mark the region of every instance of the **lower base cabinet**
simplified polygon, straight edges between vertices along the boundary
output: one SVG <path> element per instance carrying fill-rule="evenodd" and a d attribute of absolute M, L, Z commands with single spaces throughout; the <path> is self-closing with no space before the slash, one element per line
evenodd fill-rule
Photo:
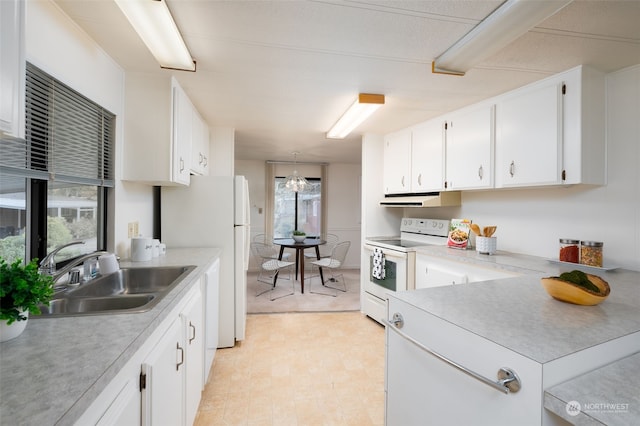
<path fill-rule="evenodd" d="M 143 346 L 139 349 L 78 420 L 75 425 L 127 426 L 132 425 L 193 425 L 197 413 L 203 388 L 204 352 L 204 319 L 203 300 L 201 282 L 193 288 L 163 323 L 156 329 Z"/>
<path fill-rule="evenodd" d="M 386 332 L 385 395 L 385 424 L 390 426 L 457 425 L 476 425 L 563 426 L 568 423 L 543 407 L 544 390 L 637 352 L 639 333 L 634 333 L 552 359 L 540 362 L 428 312 L 419 303 L 413 304 L 389 294 Z M 503 369 L 511 370 L 519 379 L 519 389 L 505 394 L 500 381 L 512 377 L 501 374 Z"/>
<path fill-rule="evenodd" d="M 399 312 L 405 321 L 402 327 L 387 326 L 386 380 L 385 384 L 386 404 L 385 409 L 387 425 L 418 426 L 425 425 L 542 425 L 542 369 L 540 365 L 526 358 L 466 331 L 438 319 L 412 306 L 389 297 L 389 316 Z M 464 367 L 494 381 L 500 368 L 509 367 L 520 377 L 522 387 L 517 393 L 505 394 L 470 376 L 439 358 L 427 352 L 415 342 L 436 352 Z M 416 342 L 408 340 L 402 336 L 407 335 Z"/>
<path fill-rule="evenodd" d="M 185 298 L 186 302 L 178 317 L 174 320 L 149 356 L 142 365 L 141 380 L 142 404 L 142 425 L 149 426 L 161 424 L 174 425 L 193 425 L 201 398 L 204 348 L 203 317 L 203 300 L 200 288 L 197 287 Z"/>

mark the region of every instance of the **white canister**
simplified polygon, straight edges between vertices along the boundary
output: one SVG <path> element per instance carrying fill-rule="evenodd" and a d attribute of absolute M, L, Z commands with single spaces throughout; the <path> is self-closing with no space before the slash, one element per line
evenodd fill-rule
<path fill-rule="evenodd" d="M 159 246 L 159 255 L 166 255 L 166 244 L 162 243 L 160 243 Z"/>
<path fill-rule="evenodd" d="M 153 255 L 153 240 L 150 238 L 136 237 L 131 239 L 131 261 L 148 261 L 152 259 Z"/>
<path fill-rule="evenodd" d="M 105 254 L 98 257 L 98 262 L 101 274 L 104 275 L 110 274 L 119 271 L 119 265 L 116 256 L 112 253 L 108 253 L 110 254 Z"/>
<path fill-rule="evenodd" d="M 160 241 L 157 239 L 153 239 L 152 242 L 153 245 L 152 250 L 152 257 L 158 257 L 160 253 Z"/>
<path fill-rule="evenodd" d="M 476 251 L 481 254 L 487 254 L 492 255 L 496 253 L 497 249 L 497 237 L 486 237 L 476 236 Z"/>

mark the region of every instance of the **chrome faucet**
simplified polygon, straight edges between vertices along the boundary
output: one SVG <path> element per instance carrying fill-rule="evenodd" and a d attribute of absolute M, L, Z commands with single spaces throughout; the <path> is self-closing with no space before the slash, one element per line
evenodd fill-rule
<path fill-rule="evenodd" d="M 55 248 L 48 254 L 42 260 L 39 265 L 39 271 L 42 273 L 53 276 L 56 271 L 56 263 L 54 258 L 57 253 L 63 249 L 73 245 L 84 244 L 86 243 L 83 241 L 73 241 L 75 242 L 68 243 Z"/>
<path fill-rule="evenodd" d="M 54 283 L 58 281 L 61 277 L 68 273 L 74 268 L 78 266 L 87 260 L 94 258 L 97 258 L 102 255 L 110 253 L 106 251 L 95 251 L 97 252 L 88 253 L 74 259 L 63 267 L 58 271 L 54 273 L 48 274 L 52 276 Z"/>

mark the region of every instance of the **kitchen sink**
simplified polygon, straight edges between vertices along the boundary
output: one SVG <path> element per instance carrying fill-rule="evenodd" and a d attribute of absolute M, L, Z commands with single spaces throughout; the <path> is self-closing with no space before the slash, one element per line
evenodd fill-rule
<path fill-rule="evenodd" d="M 48 305 L 40 305 L 41 317 L 108 314 L 119 313 L 138 313 L 148 311 L 158 303 L 196 267 L 190 266 L 133 268 L 124 268 L 114 273 L 98 277 L 87 283 L 74 287 L 69 287 L 65 290 L 56 294 Z"/>
<path fill-rule="evenodd" d="M 43 316 L 60 315 L 96 314 L 108 312 L 113 313 L 117 311 L 128 312 L 134 310 L 138 312 L 143 312 L 140 308 L 149 309 L 148 304 L 154 300 L 156 296 L 152 294 L 139 294 L 141 295 L 130 296 L 92 297 L 65 297 L 58 299 L 51 300 L 48 306 L 40 306 L 41 311 Z"/>

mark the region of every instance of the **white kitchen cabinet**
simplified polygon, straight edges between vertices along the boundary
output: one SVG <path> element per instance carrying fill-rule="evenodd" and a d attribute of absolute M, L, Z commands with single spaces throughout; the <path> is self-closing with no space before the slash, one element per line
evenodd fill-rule
<path fill-rule="evenodd" d="M 465 262 L 461 262 L 444 259 L 440 257 L 417 254 L 416 259 L 416 272 L 415 277 L 417 289 L 478 282 L 488 280 L 516 277 L 522 274 L 495 268 L 479 266 Z"/>
<path fill-rule="evenodd" d="M 192 425 L 200 402 L 202 387 L 203 351 L 203 316 L 201 291 L 199 284 L 186 297 L 179 314 L 173 320 L 160 340 L 142 364 L 142 425 L 160 424 Z"/>
<path fill-rule="evenodd" d="M 444 170 L 444 124 L 443 120 L 436 119 L 425 122 L 415 126 L 412 128 L 411 147 L 411 192 L 426 192 L 439 191 L 444 188 L 443 184 Z"/>
<path fill-rule="evenodd" d="M 196 417 L 203 387 L 204 351 L 204 337 L 203 300 L 198 290 L 198 295 L 193 297 L 181 314 L 181 318 L 183 322 L 185 341 L 184 340 L 185 358 L 184 393 L 185 425 L 192 425 Z"/>
<path fill-rule="evenodd" d="M 183 377 L 185 354 L 182 322 L 177 316 L 159 342 L 142 365 L 142 371 L 144 384 L 142 390 L 142 425 L 150 426 L 154 424 L 183 425 Z"/>
<path fill-rule="evenodd" d="M 404 129 L 404 130 L 389 134 L 385 136 L 384 145 L 384 169 L 383 174 L 384 190 L 385 194 L 400 194 L 410 192 L 411 188 L 410 182 L 411 178 L 411 129 Z"/>
<path fill-rule="evenodd" d="M 0 95 L 0 134 L 24 139 L 24 117 L 25 81 L 25 0 L 1 0 L 0 5 Z"/>
<path fill-rule="evenodd" d="M 453 113 L 447 120 L 446 133 L 446 166 L 445 170 L 446 180 L 445 187 L 449 190 L 474 189 L 483 189 L 493 187 L 494 129 L 494 106 L 490 104 L 482 104 Z"/>
<path fill-rule="evenodd" d="M 581 66 L 498 97 L 496 102 L 495 187 L 542 186 L 582 183 L 603 184 L 605 180 L 604 99 L 604 77 L 602 73 L 587 67 Z"/>
<path fill-rule="evenodd" d="M 125 80 L 125 107 L 128 115 L 124 125 L 125 133 L 123 179 L 155 185 L 188 185 L 190 177 L 192 112 L 193 108 L 189 99 L 176 80 L 163 75 L 159 76 L 145 73 L 127 73 Z"/>
<path fill-rule="evenodd" d="M 387 425 L 415 426 L 428 424 L 439 425 L 504 425 L 511 424 L 540 426 L 542 422 L 542 366 L 532 360 L 414 307 L 391 296 L 389 302 L 388 314 L 390 320 L 394 313 L 400 313 L 404 319 L 403 327 L 387 326 L 385 390 L 386 406 L 385 412 Z M 428 352 L 424 347 L 493 382 L 497 382 L 498 371 L 505 366 L 517 374 L 522 385 L 520 390 L 514 393 L 505 394 Z M 415 342 L 405 339 L 402 335 L 409 336 Z"/>
<path fill-rule="evenodd" d="M 193 107 L 188 97 L 184 91 L 179 85 L 176 80 L 172 78 L 173 106 L 173 114 L 172 118 L 173 126 L 173 134 L 172 147 L 173 151 L 171 172 L 172 182 L 188 185 L 190 181 L 191 161 L 192 154 L 191 151 L 192 145 Z"/>
<path fill-rule="evenodd" d="M 209 129 L 207 124 L 202 118 L 196 109 L 194 107 L 192 115 L 192 136 L 191 159 L 191 173 L 205 176 L 209 174 Z"/>

